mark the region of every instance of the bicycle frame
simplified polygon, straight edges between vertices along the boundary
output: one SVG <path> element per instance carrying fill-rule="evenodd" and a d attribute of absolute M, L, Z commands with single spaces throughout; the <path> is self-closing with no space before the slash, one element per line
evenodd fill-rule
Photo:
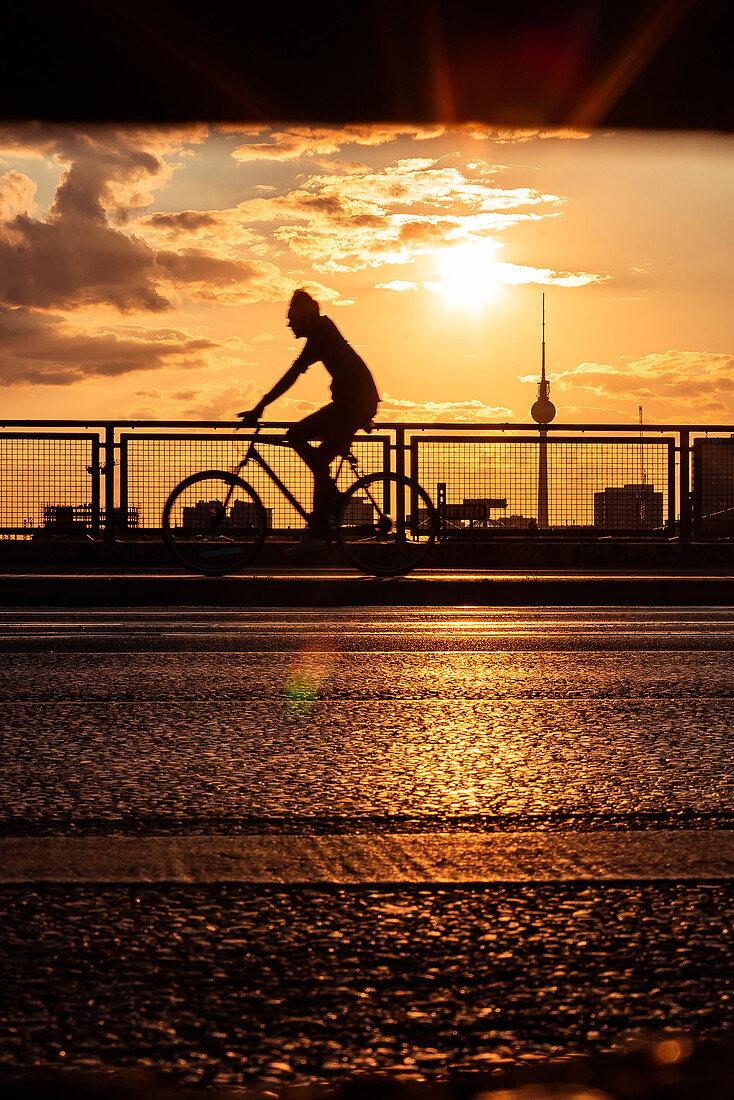
<path fill-rule="evenodd" d="M 257 428 L 251 437 L 245 456 L 232 472 L 237 475 L 245 468 L 251 459 L 263 470 L 279 490 L 304 520 L 308 520 L 309 514 L 259 452 L 254 445 L 261 429 Z M 341 456 L 334 479 L 338 479 L 345 462 L 348 462 L 357 480 L 360 476 L 355 458 L 351 453 L 347 456 Z M 384 513 L 367 488 L 365 492 L 379 516 L 384 519 Z M 222 506 L 225 511 L 234 490 L 234 485 L 232 485 Z M 287 446 L 289 444 L 279 442 L 275 444 Z"/>
<path fill-rule="evenodd" d="M 229 464 L 229 472 L 213 469 L 190 475 L 172 490 L 165 504 L 162 523 L 165 542 L 175 557 L 194 572 L 218 575 L 244 566 L 257 551 L 268 533 L 269 523 L 263 524 L 263 505 L 258 492 L 240 476 L 250 462 L 254 463 L 308 527 L 309 513 L 257 448 L 260 425 L 243 445 L 239 459 Z M 426 491 L 400 472 L 391 470 L 389 437 L 375 437 L 384 450 L 382 468 L 362 474 L 356 455 L 351 450 L 339 457 L 335 474 L 338 479 L 346 462 L 353 476 L 343 492 L 336 489 L 334 516 L 330 517 L 331 534 L 351 561 L 364 573 L 380 576 L 395 576 L 415 568 L 435 539 L 437 526 L 434 507 Z M 230 505 L 239 485 L 257 507 L 256 520 L 243 525 L 251 532 L 238 539 L 234 525 L 228 524 Z M 205 503 L 200 524 L 180 524 L 180 508 L 197 496 L 195 487 L 208 480 L 216 482 L 216 500 L 196 501 L 196 508 Z M 425 527 L 424 538 L 417 534 L 415 540 L 407 538 L 406 493 L 413 503 L 410 522 L 411 533 Z M 265 435 L 261 440 L 268 445 L 286 446 L 304 459 L 285 437 Z M 257 474 L 254 479 L 262 493 L 261 477 Z M 304 464 L 313 470 L 309 460 Z M 194 498 L 185 495 L 194 491 Z"/>

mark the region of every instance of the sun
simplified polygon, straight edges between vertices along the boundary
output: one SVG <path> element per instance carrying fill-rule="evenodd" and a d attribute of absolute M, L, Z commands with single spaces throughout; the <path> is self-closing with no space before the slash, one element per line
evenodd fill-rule
<path fill-rule="evenodd" d="M 448 247 L 440 256 L 438 263 L 440 278 L 435 286 L 448 304 L 475 313 L 484 306 L 497 299 L 500 287 L 500 274 L 502 267 L 495 258 L 499 246 L 496 241 L 487 240 Z"/>

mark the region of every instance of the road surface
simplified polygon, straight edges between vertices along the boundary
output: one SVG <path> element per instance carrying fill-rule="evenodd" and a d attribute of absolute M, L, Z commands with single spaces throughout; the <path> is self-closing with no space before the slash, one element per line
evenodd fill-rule
<path fill-rule="evenodd" d="M 734 617 L 727 608 L 631 608 L 482 610 L 463 608 L 221 612 L 192 609 L 0 612 L 0 720 L 3 736 L 0 866 L 5 994 L 0 1012 L 0 1057 L 4 1065 L 153 1066 L 187 1082 L 276 1088 L 378 1070 L 415 1078 L 572 1051 L 609 1049 L 626 1036 L 674 1027 L 695 1035 L 728 1036 L 733 1032 L 731 930 L 734 925 Z"/>

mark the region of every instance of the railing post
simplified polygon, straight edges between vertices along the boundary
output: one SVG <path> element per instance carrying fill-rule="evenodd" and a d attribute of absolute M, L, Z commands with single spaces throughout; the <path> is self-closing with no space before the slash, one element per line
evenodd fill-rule
<path fill-rule="evenodd" d="M 690 435 L 688 430 L 680 430 L 679 455 L 680 510 L 680 537 L 682 543 L 690 543 L 692 530 L 691 517 L 690 484 Z"/>
<path fill-rule="evenodd" d="M 114 471 L 115 461 L 115 425 L 107 423 L 104 428 L 104 458 L 105 508 L 104 539 L 107 543 L 115 541 L 114 525 L 115 517 L 115 475 Z"/>
<path fill-rule="evenodd" d="M 396 428 L 396 454 L 395 467 L 396 473 L 400 476 L 405 476 L 405 430 L 403 426 Z M 397 528 L 401 535 L 405 535 L 405 495 L 403 491 L 398 490 L 396 502 L 396 518 Z"/>
<path fill-rule="evenodd" d="M 675 536 L 676 512 L 676 488 L 675 465 L 675 444 L 672 440 L 668 446 L 668 473 L 667 478 L 668 500 L 668 511 L 666 524 L 668 537 L 671 538 Z"/>
<path fill-rule="evenodd" d="M 128 532 L 129 507 L 128 502 L 128 464 L 127 460 L 128 456 L 127 437 L 121 437 L 119 444 L 120 459 L 119 498 L 120 533 L 124 539 Z"/>
<path fill-rule="evenodd" d="M 92 464 L 88 467 L 88 471 L 91 476 L 91 523 L 92 535 L 95 540 L 99 537 L 100 529 L 100 443 L 98 435 L 92 442 Z"/>

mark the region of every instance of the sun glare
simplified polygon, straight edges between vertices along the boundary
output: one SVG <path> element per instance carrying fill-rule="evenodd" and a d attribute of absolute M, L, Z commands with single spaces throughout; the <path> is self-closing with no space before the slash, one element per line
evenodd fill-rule
<path fill-rule="evenodd" d="M 495 259 L 498 246 L 495 241 L 459 245 L 446 249 L 439 259 L 438 267 L 441 276 L 436 288 L 448 304 L 474 313 L 496 299 L 499 291 L 501 266 Z"/>

